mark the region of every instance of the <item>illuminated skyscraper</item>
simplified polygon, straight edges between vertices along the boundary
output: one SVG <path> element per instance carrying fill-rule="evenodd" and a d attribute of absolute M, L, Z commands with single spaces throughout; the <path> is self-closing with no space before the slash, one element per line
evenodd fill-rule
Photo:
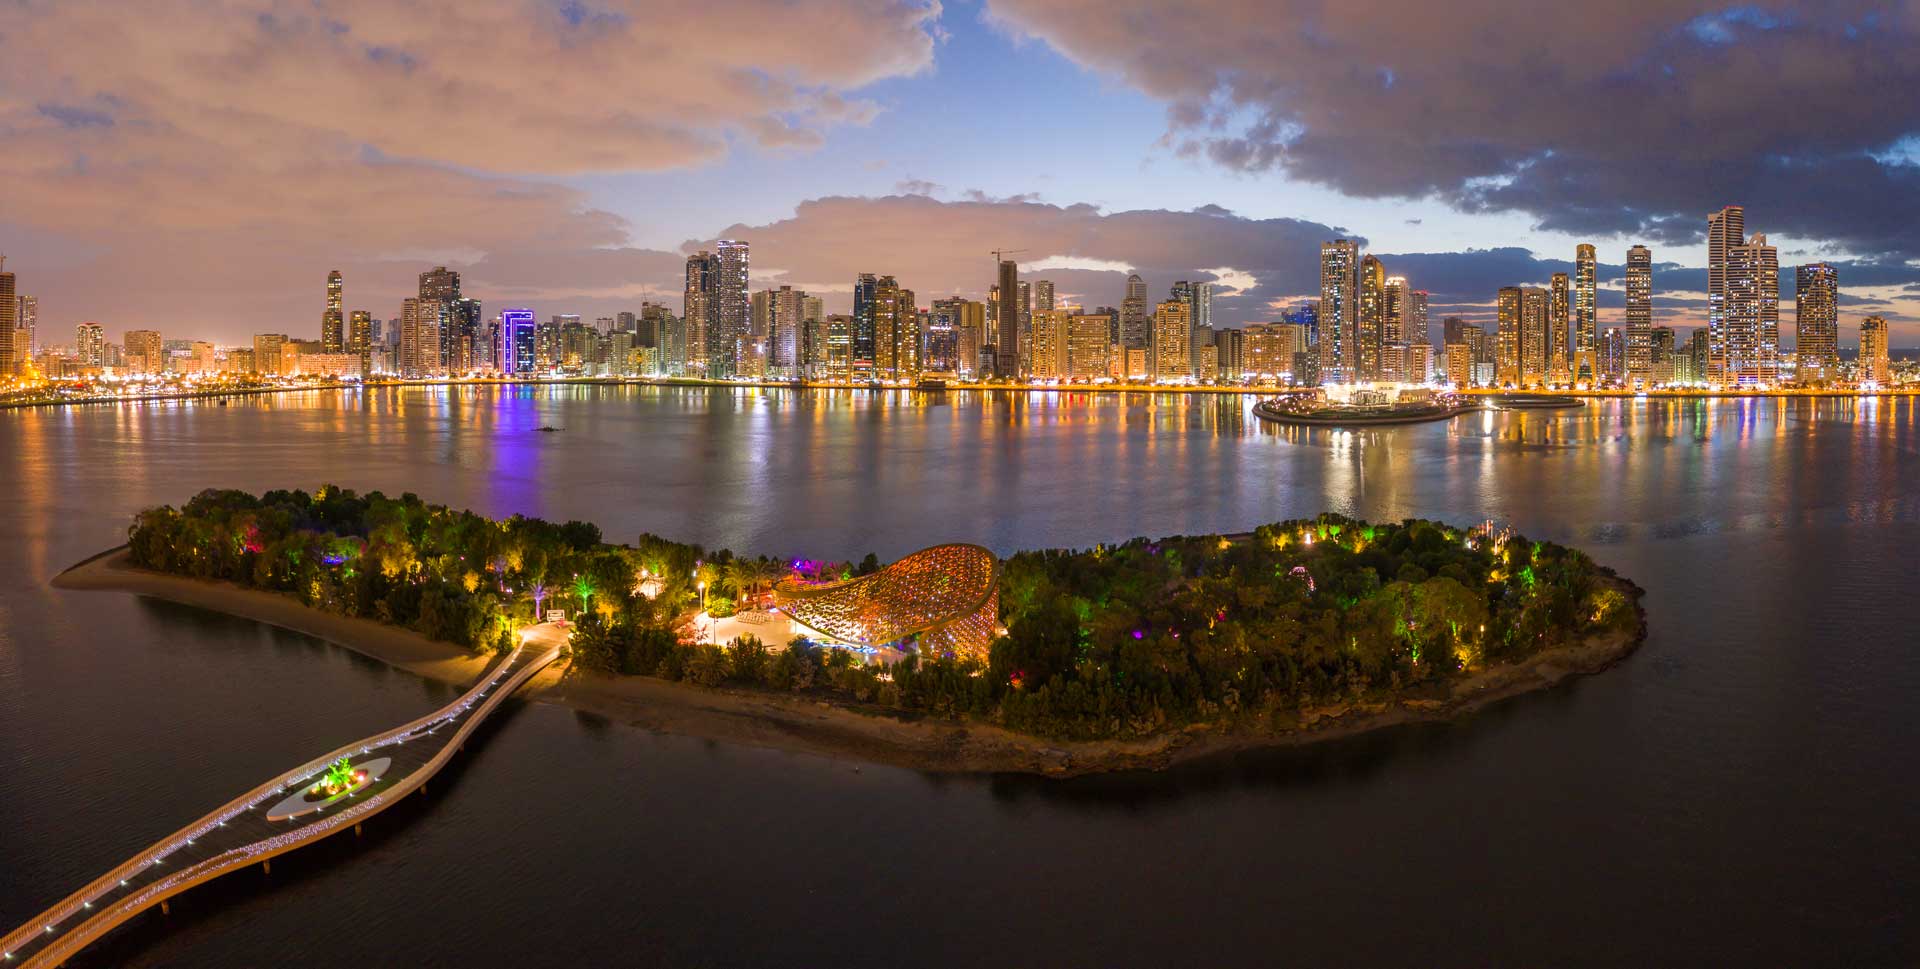
<path fill-rule="evenodd" d="M 1549 291 L 1550 297 L 1547 338 L 1548 342 L 1549 373 L 1556 375 L 1563 374 L 1567 371 L 1569 358 L 1571 293 L 1569 276 L 1565 273 L 1555 273 L 1551 275 Z"/>
<path fill-rule="evenodd" d="M 749 243 L 737 240 L 720 240 L 716 245 L 711 315 L 707 329 L 706 351 L 707 373 L 709 377 L 727 379 L 741 374 L 741 360 L 749 333 L 750 298 L 749 293 Z"/>
<path fill-rule="evenodd" d="M 871 371 L 876 354 L 875 319 L 875 290 L 877 286 L 877 276 L 872 273 L 860 273 L 854 286 L 850 340 L 851 365 L 855 371 Z"/>
<path fill-rule="evenodd" d="M 1651 372 L 1652 291 L 1651 280 L 1651 250 L 1637 244 L 1628 250 L 1626 267 L 1625 349 L 1625 378 L 1629 383 L 1649 380 Z"/>
<path fill-rule="evenodd" d="M 1103 314 L 1079 314 L 1071 316 L 1068 327 L 1068 366 L 1070 375 L 1077 379 L 1096 379 L 1108 376 L 1111 370 L 1111 340 L 1108 317 Z"/>
<path fill-rule="evenodd" d="M 1020 289 L 1017 263 L 1012 260 L 1001 260 L 998 265 L 998 300 L 995 339 L 997 376 L 1009 380 L 1018 379 L 1021 356 L 1019 337 L 1022 308 L 1018 303 Z"/>
<path fill-rule="evenodd" d="M 913 291 L 901 288 L 893 276 L 881 276 L 875 283 L 873 308 L 875 348 L 873 377 L 880 380 L 910 380 L 917 377 L 919 370 L 918 349 L 919 345 L 918 314 Z"/>
<path fill-rule="evenodd" d="M 1429 292 L 1425 290 L 1410 290 L 1407 295 L 1404 341 L 1412 345 L 1430 345 Z"/>
<path fill-rule="evenodd" d="M 1380 351 L 1386 323 L 1386 277 L 1384 267 L 1378 258 L 1370 254 L 1360 261 L 1357 280 L 1358 294 L 1354 343 L 1348 354 L 1354 363 L 1351 379 L 1358 382 L 1380 380 Z"/>
<path fill-rule="evenodd" d="M 1158 304 L 1156 309 L 1152 358 L 1149 363 L 1154 380 L 1162 382 L 1171 382 L 1191 376 L 1191 354 L 1189 344 L 1192 335 L 1190 314 L 1192 304 L 1181 300 L 1168 300 Z"/>
<path fill-rule="evenodd" d="M 1519 332 L 1521 375 L 1521 383 L 1526 386 L 1539 386 L 1546 381 L 1551 361 L 1548 351 L 1551 314 L 1551 296 L 1547 290 L 1535 287 L 1522 289 Z"/>
<path fill-rule="evenodd" d="M 410 323 L 403 303 L 402 372 L 408 376 L 427 376 L 443 374 L 452 366 L 464 367 L 471 359 L 470 351 L 465 351 L 458 345 L 463 336 L 470 338 L 478 322 L 476 318 L 469 327 L 466 312 L 479 313 L 477 300 L 471 308 L 462 306 L 460 274 L 440 266 L 419 275 L 418 297 L 410 301 L 412 315 Z M 410 325 L 412 342 L 408 338 Z"/>
<path fill-rule="evenodd" d="M 1205 376 L 1208 368 L 1203 364 L 1204 354 L 1211 353 L 1214 343 L 1211 322 L 1211 306 L 1212 284 L 1208 282 L 1182 281 L 1175 282 L 1171 289 L 1170 298 L 1187 303 L 1191 331 L 1188 342 L 1189 352 L 1188 373 L 1198 379 Z"/>
<path fill-rule="evenodd" d="M 1036 309 L 1033 314 L 1033 323 L 1031 333 L 1031 373 L 1033 377 L 1058 379 L 1070 376 L 1070 327 L 1073 314 L 1064 310 L 1046 310 Z"/>
<path fill-rule="evenodd" d="M 165 373 L 166 359 L 163 340 L 159 331 L 145 330 L 128 330 L 123 339 L 128 370 L 135 373 L 150 374 Z"/>
<path fill-rule="evenodd" d="M 360 372 L 363 378 L 371 374 L 374 370 L 372 358 L 373 344 L 373 322 L 370 312 L 365 310 L 357 310 L 350 313 L 346 327 L 346 340 L 343 352 L 355 354 L 361 358 Z"/>
<path fill-rule="evenodd" d="M 364 355 L 371 350 L 373 342 L 373 319 L 369 310 L 356 310 L 349 314 L 346 328 L 344 352 L 356 353 Z"/>
<path fill-rule="evenodd" d="M 1597 262 L 1595 246 L 1581 243 L 1576 249 L 1575 270 L 1573 280 L 1572 321 L 1572 351 L 1576 354 L 1583 352 L 1591 353 L 1595 350 L 1597 318 Z"/>
<path fill-rule="evenodd" d="M 1405 276 L 1388 276 L 1385 280 L 1381 341 L 1382 345 L 1410 342 L 1407 337 L 1409 330 L 1408 321 L 1410 293 Z"/>
<path fill-rule="evenodd" d="M 1151 326 L 1146 284 L 1138 274 L 1130 274 L 1127 279 L 1125 292 L 1120 311 L 1120 342 L 1123 349 L 1145 349 L 1150 341 Z"/>
<path fill-rule="evenodd" d="M 82 322 L 76 325 L 76 336 L 75 351 L 79 364 L 85 368 L 97 368 L 104 366 L 105 356 L 104 326 L 96 322 Z"/>
<path fill-rule="evenodd" d="M 26 373 L 30 367 L 33 356 L 37 351 L 37 298 L 29 296 L 18 296 L 14 338 L 13 356 L 17 373 Z"/>
<path fill-rule="evenodd" d="M 421 377 L 441 372 L 441 323 L 436 304 L 414 297 L 404 299 L 400 316 L 400 341 L 398 369 L 403 377 Z M 268 363 L 262 359 L 258 338 L 256 338 L 256 368 L 263 373 L 276 373 L 277 369 L 267 370 Z"/>
<path fill-rule="evenodd" d="M 1803 384 L 1815 384 L 1833 380 L 1838 376 L 1837 270 L 1827 262 L 1798 266 L 1796 273 L 1796 341 L 1797 381 Z"/>
<path fill-rule="evenodd" d="M 1725 292 L 1723 323 L 1725 366 L 1722 372 L 1725 384 L 1744 386 L 1767 386 L 1779 382 L 1778 343 L 1778 251 L 1767 243 L 1766 235 L 1756 234 L 1741 244 L 1727 246 L 1724 270 Z"/>
<path fill-rule="evenodd" d="M 924 372 L 957 374 L 961 368 L 961 319 L 966 301 L 958 298 L 932 301 L 922 336 L 923 348 L 921 363 Z"/>
<path fill-rule="evenodd" d="M 443 359 L 447 370 L 454 373 L 467 373 L 481 369 L 486 362 L 484 309 L 481 300 L 469 297 L 460 297 L 447 304 L 445 328 L 443 332 Z"/>
<path fill-rule="evenodd" d="M 1321 381 L 1332 383 L 1354 380 L 1352 354 L 1357 335 L 1358 272 L 1359 258 L 1357 243 L 1347 240 L 1334 240 L 1320 245 L 1320 295 L 1318 307 L 1318 358 Z"/>
<path fill-rule="evenodd" d="M 1744 244 L 1744 209 L 1740 206 L 1728 206 L 1708 215 L 1708 276 L 1709 382 L 1718 385 L 1730 383 L 1727 343 L 1727 263 L 1731 247 Z"/>
<path fill-rule="evenodd" d="M 1049 311 L 1055 309 L 1055 287 L 1053 281 L 1042 279 L 1033 281 L 1031 287 L 1031 312 Z"/>
<path fill-rule="evenodd" d="M 1860 381 L 1882 387 L 1890 386 L 1891 378 L 1888 324 L 1880 315 L 1867 316 L 1862 322 L 1860 330 L 1858 368 Z"/>
<path fill-rule="evenodd" d="M 4 256 L 0 254 L 0 377 L 16 373 L 15 331 L 17 327 L 17 305 L 16 282 L 14 274 L 4 270 Z"/>
<path fill-rule="evenodd" d="M 1498 290 L 1496 305 L 1497 322 L 1496 341 L 1496 384 L 1504 386 L 1521 386 L 1523 382 L 1521 358 L 1521 326 L 1523 291 L 1520 287 L 1510 286 Z"/>
<path fill-rule="evenodd" d="M 986 376 L 978 372 L 981 350 L 988 342 L 986 322 L 987 304 L 957 296 L 932 303 L 935 321 L 942 317 L 950 318 L 954 331 L 955 350 L 952 358 L 943 368 L 934 364 L 931 342 L 928 351 L 928 369 L 952 371 L 962 375 L 973 377 Z"/>
<path fill-rule="evenodd" d="M 501 344 L 499 352 L 499 368 L 502 373 L 517 375 L 533 373 L 537 369 L 536 342 L 537 325 L 534 311 L 526 308 L 512 308 L 501 311 Z"/>
<path fill-rule="evenodd" d="M 770 376 L 792 379 L 803 375 L 804 304 L 807 295 L 787 284 L 775 290 L 767 291 L 769 305 L 767 367 Z"/>
<path fill-rule="evenodd" d="M 687 258 L 684 286 L 683 315 L 686 342 L 684 360 L 685 372 L 703 376 L 708 370 L 709 334 L 713 327 L 717 308 L 719 261 L 717 257 L 704 250 Z"/>
<path fill-rule="evenodd" d="M 321 326 L 322 351 L 326 353 L 340 353 L 346 350 L 345 320 L 343 314 L 343 276 L 337 269 L 330 272 L 327 278 L 326 303 Z"/>

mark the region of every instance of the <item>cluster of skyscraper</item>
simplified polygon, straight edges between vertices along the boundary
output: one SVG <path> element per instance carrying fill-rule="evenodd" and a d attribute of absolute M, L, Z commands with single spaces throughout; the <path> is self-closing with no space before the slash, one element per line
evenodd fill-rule
<path fill-rule="evenodd" d="M 1127 378 L 1178 381 L 1239 374 L 1238 353 L 1248 335 L 1235 331 L 1229 340 L 1211 326 L 1211 283 L 1175 282 L 1168 299 L 1149 308 L 1144 280 L 1130 275 L 1122 307 L 1081 308 L 1058 300 L 1051 280 L 1021 280 L 1017 261 L 996 257 L 997 276 L 984 301 L 957 296 L 920 306 L 915 292 L 890 275 L 862 273 L 854 281 L 851 313 L 827 315 L 821 299 L 788 286 L 748 293 L 749 245 L 743 241 L 721 241 L 714 252 L 702 251 L 687 258 L 682 317 L 668 320 L 661 338 L 646 343 L 652 368 L 665 375 L 904 382 L 925 377 L 1014 380 Z M 1253 334 L 1257 346 L 1264 346 L 1265 326 Z"/>
<path fill-rule="evenodd" d="M 34 297 L 17 295 L 15 275 L 4 269 L 5 257 L 0 254 L 0 377 L 20 374 L 29 370 L 36 345 L 38 303 Z"/>
<path fill-rule="evenodd" d="M 1308 361 L 1312 372 L 1294 374 L 1300 384 L 1387 382 L 1425 383 L 1431 370 L 1427 291 L 1411 289 L 1403 276 L 1388 276 L 1382 260 L 1371 254 L 1361 256 L 1357 243 L 1342 239 L 1322 244 L 1320 259 L 1320 297 L 1315 351 Z"/>
<path fill-rule="evenodd" d="M 1779 257 L 1764 235 L 1746 236 L 1743 208 L 1731 205 L 1707 216 L 1707 323 L 1684 340 L 1654 320 L 1653 252 L 1637 244 L 1625 252 L 1623 326 L 1599 326 L 1597 253 L 1590 243 L 1576 246 L 1572 273 L 1553 273 L 1546 287 L 1507 286 L 1496 293 L 1492 332 L 1455 315 L 1444 318 L 1441 353 L 1429 343 L 1429 296 L 1348 239 L 1328 241 L 1319 248 L 1319 298 L 1273 322 L 1217 329 L 1212 322 L 1212 283 L 1181 280 L 1154 302 L 1141 275 L 1129 274 L 1120 307 L 1082 308 L 1058 297 L 1050 279 L 1022 280 L 1018 263 L 994 252 L 996 276 L 983 301 L 954 295 L 923 307 L 894 276 L 861 272 L 854 281 L 851 313 L 828 315 L 822 299 L 789 286 L 750 291 L 750 244 L 726 239 L 687 258 L 680 314 L 657 302 L 588 323 L 572 314 L 537 322 L 531 309 L 513 308 L 485 320 L 481 301 L 462 294 L 460 274 L 441 265 L 419 275 L 417 289 L 387 328 L 367 310 L 345 311 L 344 276 L 328 273 L 318 342 L 272 333 L 255 334 L 250 348 L 162 338 L 155 330 L 130 330 L 121 345 L 109 344 L 99 323 L 79 323 L 72 352 L 39 360 L 39 369 L 52 377 L 101 371 L 424 377 L 492 372 L 902 382 L 924 378 L 1286 384 L 1429 383 L 1490 387 L 1824 386 L 1845 379 L 1838 351 L 1838 277 L 1833 265 L 1813 262 L 1795 270 L 1797 352 L 1783 355 L 1779 340 Z M 0 256 L 0 375 L 34 371 L 37 301 L 18 294 Z M 1891 381 L 1886 320 L 1870 315 L 1862 321 L 1857 381 L 1884 386 Z"/>
<path fill-rule="evenodd" d="M 1790 373 L 1779 341 L 1779 255 L 1764 235 L 1746 236 L 1743 207 L 1730 205 L 1708 216 L 1708 320 L 1682 342 L 1671 327 L 1655 326 L 1653 310 L 1653 263 L 1651 250 L 1638 244 L 1627 251 L 1624 272 L 1624 326 L 1602 329 L 1596 325 L 1596 254 L 1593 245 L 1577 246 L 1573 274 L 1553 273 L 1548 288 L 1505 286 L 1496 295 L 1496 327 L 1491 342 L 1480 329 L 1447 319 L 1443 379 L 1458 386 L 1651 388 L 1665 386 L 1761 388 L 1790 384 L 1818 387 L 1843 379 L 1838 352 L 1838 278 L 1833 265 L 1813 262 L 1796 271 L 1796 348 Z M 1862 321 L 1859 381 L 1885 385 L 1889 378 L 1883 317 L 1871 316 Z M 1323 246 L 1323 309 L 1327 304 L 1329 252 L 1336 268 L 1351 248 L 1337 242 Z"/>

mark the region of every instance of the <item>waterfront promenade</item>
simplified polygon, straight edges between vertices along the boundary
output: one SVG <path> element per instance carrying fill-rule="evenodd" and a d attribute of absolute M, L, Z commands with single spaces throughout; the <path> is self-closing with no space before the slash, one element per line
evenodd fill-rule
<path fill-rule="evenodd" d="M 271 857 L 352 828 L 413 792 L 425 790 L 426 782 L 452 759 L 475 729 L 513 693 L 560 657 L 569 635 L 566 626 L 545 624 L 524 629 L 519 646 L 487 670 L 478 682 L 451 703 L 414 721 L 345 745 L 273 777 L 130 858 L 0 939 L 0 964 L 39 967 L 56 967 L 120 924 L 156 905 L 166 911 L 169 898 L 219 876 L 258 864 L 270 870 Z M 319 779 L 337 759 L 365 756 L 391 760 L 385 768 L 348 796 L 284 821 L 269 818 L 294 793 Z"/>

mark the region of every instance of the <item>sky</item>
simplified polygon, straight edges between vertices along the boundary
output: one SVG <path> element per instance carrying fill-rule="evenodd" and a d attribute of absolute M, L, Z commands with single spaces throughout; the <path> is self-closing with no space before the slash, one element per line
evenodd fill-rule
<path fill-rule="evenodd" d="M 0 249 L 21 293 L 38 297 L 42 343 L 62 343 L 76 321 L 237 343 L 256 331 L 317 337 L 328 271 L 345 273 L 347 307 L 391 319 L 421 271 L 446 264 L 487 307 L 600 316 L 662 300 L 677 310 L 684 255 L 725 237 L 751 242 L 754 286 L 802 286 L 844 311 L 858 272 L 893 274 L 921 300 L 985 293 L 999 248 L 1082 305 L 1118 305 L 1128 270 L 1161 294 L 1177 279 L 1215 279 L 1217 325 L 1264 320 L 1316 295 L 1319 242 L 1350 236 L 1431 297 L 1432 313 L 1486 321 L 1499 286 L 1544 285 L 1584 241 L 1600 247 L 1602 325 L 1620 323 L 1624 251 L 1637 242 L 1655 251 L 1656 322 L 1683 327 L 1704 322 L 1705 213 L 1732 203 L 1780 250 L 1783 337 L 1791 342 L 1793 266 L 1822 259 L 1840 267 L 1843 345 L 1869 312 L 1892 320 L 1895 346 L 1920 345 L 1920 97 L 1920 4 L 1841 1 L 1775 5 L 1623 0 L 1587 16 L 1531 2 L 1345 0 L 712 0 L 699 4 L 629 0 L 0 0 Z"/>

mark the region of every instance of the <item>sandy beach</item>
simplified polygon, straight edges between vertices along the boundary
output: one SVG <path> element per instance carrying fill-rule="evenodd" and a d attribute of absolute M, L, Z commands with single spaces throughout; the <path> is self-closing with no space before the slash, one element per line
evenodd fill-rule
<path fill-rule="evenodd" d="M 863 712 L 820 701 L 753 690 L 709 689 L 652 678 L 572 673 L 557 666 L 525 687 L 529 699 L 563 705 L 658 732 L 938 772 L 1015 772 L 1062 776 L 1120 770 L 1162 768 L 1185 761 L 1235 750 L 1323 741 L 1402 724 L 1451 719 L 1513 696 L 1553 687 L 1571 677 L 1600 672 L 1632 653 L 1646 635 L 1644 611 L 1636 628 L 1541 653 L 1523 663 L 1494 668 L 1453 682 L 1442 696 L 1315 708 L 1301 712 L 1297 722 L 1228 730 L 1200 727 L 1139 741 L 1055 741 L 1015 733 L 989 725 L 900 718 L 887 711 Z M 485 669 L 487 658 L 399 627 L 322 612 L 283 595 L 216 582 L 162 574 L 132 567 L 124 546 L 79 563 L 52 580 L 61 589 L 127 592 L 242 617 L 311 635 L 425 677 L 464 686 Z M 1640 590 L 1616 578 L 1637 604 Z"/>

